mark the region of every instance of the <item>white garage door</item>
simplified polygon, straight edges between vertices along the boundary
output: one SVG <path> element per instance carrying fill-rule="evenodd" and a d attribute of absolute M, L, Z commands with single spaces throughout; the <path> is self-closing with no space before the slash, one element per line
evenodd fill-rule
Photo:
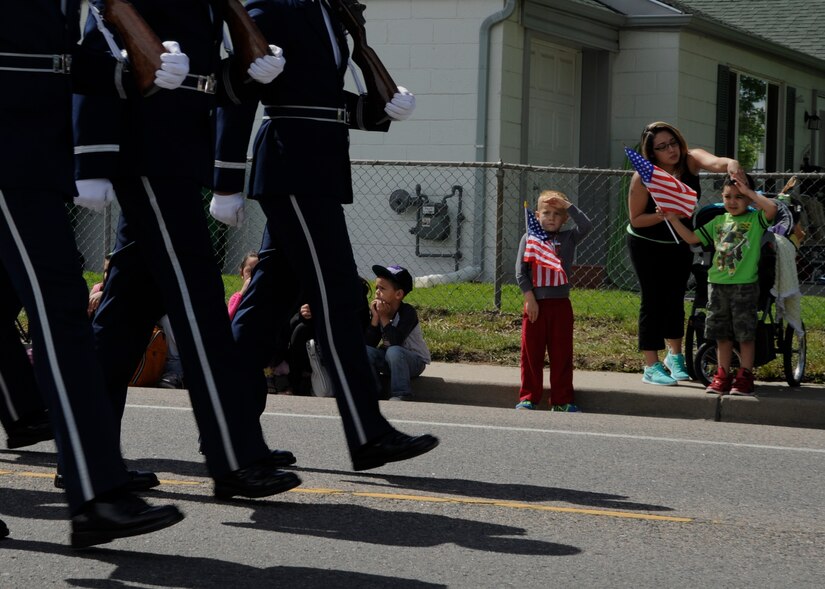
<path fill-rule="evenodd" d="M 577 166 L 579 149 L 580 84 L 580 56 L 578 51 L 533 38 L 531 42 L 528 139 L 528 165 Z"/>

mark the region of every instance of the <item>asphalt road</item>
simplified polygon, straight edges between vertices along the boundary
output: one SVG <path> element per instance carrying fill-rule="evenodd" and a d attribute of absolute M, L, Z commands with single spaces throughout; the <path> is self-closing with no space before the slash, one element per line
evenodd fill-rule
<path fill-rule="evenodd" d="M 0 513 L 13 535 L 0 542 L 0 588 L 68 586 L 94 588 L 151 587 L 219 588 L 232 587 L 410 587 L 822 587 L 825 570 L 825 430 L 588 414 L 565 414 L 418 403 L 383 403 L 384 412 L 398 428 L 408 432 L 433 432 L 442 444 L 428 455 L 363 473 L 352 473 L 333 399 L 273 396 L 262 422 L 271 445 L 295 451 L 303 486 L 269 501 L 220 502 L 212 499 L 211 484 L 197 450 L 197 433 L 187 396 L 178 392 L 144 391 L 130 395 L 124 426 L 124 451 L 132 467 L 156 470 L 165 484 L 145 496 L 155 503 L 175 502 L 188 514 L 184 521 L 170 529 L 76 553 L 67 548 L 69 528 L 62 495 L 52 487 L 53 446 L 44 443 L 27 452 L 0 450 Z"/>

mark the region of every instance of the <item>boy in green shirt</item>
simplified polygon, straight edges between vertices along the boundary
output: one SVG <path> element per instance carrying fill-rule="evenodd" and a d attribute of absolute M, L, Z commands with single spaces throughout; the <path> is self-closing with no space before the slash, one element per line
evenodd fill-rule
<path fill-rule="evenodd" d="M 760 254 L 761 239 L 776 214 L 777 207 L 773 200 L 755 192 L 753 180 L 740 169 L 735 175 L 725 180 L 722 195 L 725 212 L 693 232 L 677 220 L 678 216 L 672 213 L 665 215 L 674 228 L 688 244 L 714 245 L 715 251 L 712 264 L 708 272 L 708 311 L 705 338 L 717 340 L 717 356 L 718 370 L 706 390 L 713 394 L 754 395 L 753 371 L 759 290 L 757 273 Z M 734 340 L 739 341 L 740 367 L 735 376 L 729 375 Z M 758 210 L 748 210 L 751 205 Z"/>

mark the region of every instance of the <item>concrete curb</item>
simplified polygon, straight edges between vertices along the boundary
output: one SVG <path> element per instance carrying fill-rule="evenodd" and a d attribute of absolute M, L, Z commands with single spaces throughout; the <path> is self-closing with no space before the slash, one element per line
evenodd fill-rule
<path fill-rule="evenodd" d="M 574 385 L 576 389 L 576 403 L 586 412 L 688 419 L 696 419 L 781 426 L 825 428 L 825 386 L 806 384 L 799 388 L 790 388 L 785 383 L 757 382 L 757 397 L 718 396 L 707 394 L 699 383 L 689 382 L 670 387 L 645 385 L 638 374 L 578 371 L 574 375 Z M 513 408 L 517 402 L 521 371 L 516 367 L 443 363 L 432 363 L 425 371 L 423 375 L 413 381 L 413 397 L 419 401 L 505 408 Z M 548 400 L 544 398 L 539 408 L 546 409 Z"/>

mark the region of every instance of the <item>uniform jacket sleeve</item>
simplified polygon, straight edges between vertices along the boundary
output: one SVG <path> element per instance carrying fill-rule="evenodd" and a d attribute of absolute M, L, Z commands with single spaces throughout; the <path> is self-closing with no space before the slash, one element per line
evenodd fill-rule
<path fill-rule="evenodd" d="M 347 91 L 345 94 L 347 106 L 347 110 L 350 116 L 349 128 L 354 129 L 368 131 L 388 132 L 390 125 L 390 119 L 376 120 L 374 116 L 369 115 L 378 108 L 371 103 L 370 98 L 367 94 L 355 94 Z M 379 112 L 383 112 L 383 105 L 380 105 Z"/>
<path fill-rule="evenodd" d="M 214 180 L 214 187 L 216 191 L 234 193 L 243 192 L 249 140 L 255 119 L 258 103 L 252 100 L 246 100 L 239 104 L 228 104 L 218 108 L 217 117 Z"/>
<path fill-rule="evenodd" d="M 121 137 L 121 125 L 123 105 L 121 99 L 114 97 L 78 95 L 73 96 L 73 112 L 75 167 L 75 179 L 112 178 L 118 175 Z"/>
<path fill-rule="evenodd" d="M 103 59 L 109 60 L 115 65 L 97 78 L 106 82 L 111 91 L 101 92 L 90 90 L 91 84 L 85 74 L 79 73 L 80 81 L 75 80 L 73 103 L 73 127 L 74 131 L 75 179 L 112 178 L 117 174 L 121 136 L 121 119 L 123 111 L 123 100 L 130 96 L 140 95 L 131 77 L 125 70 L 123 63 L 115 60 L 91 13 L 86 22 L 83 44 L 78 47 L 76 53 L 84 63 L 98 62 Z M 103 2 L 97 0 L 91 3 L 103 11 Z"/>

